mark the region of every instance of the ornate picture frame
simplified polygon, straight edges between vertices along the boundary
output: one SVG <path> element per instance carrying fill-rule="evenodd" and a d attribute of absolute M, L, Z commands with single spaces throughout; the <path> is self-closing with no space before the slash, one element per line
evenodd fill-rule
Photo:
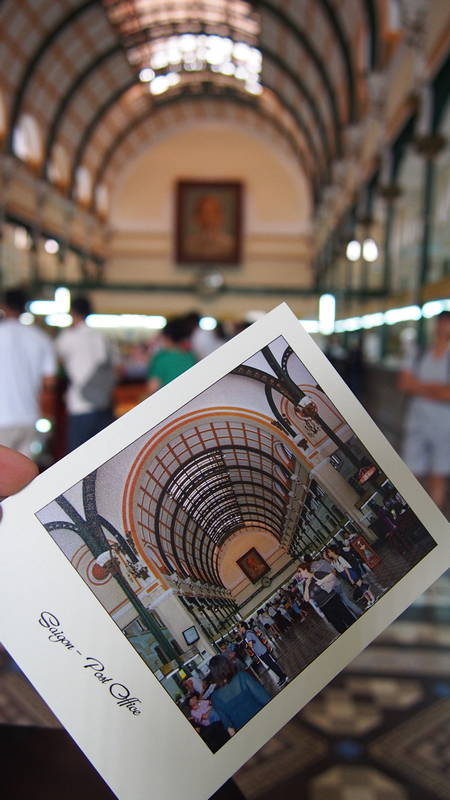
<path fill-rule="evenodd" d="M 177 182 L 176 191 L 176 216 L 175 253 L 177 263 L 184 265 L 238 265 L 241 260 L 242 220 L 242 183 L 232 181 L 182 181 Z"/>
<path fill-rule="evenodd" d="M 240 568 L 251 582 L 255 584 L 265 575 L 270 571 L 270 567 L 254 546 L 242 556 L 236 562 Z"/>

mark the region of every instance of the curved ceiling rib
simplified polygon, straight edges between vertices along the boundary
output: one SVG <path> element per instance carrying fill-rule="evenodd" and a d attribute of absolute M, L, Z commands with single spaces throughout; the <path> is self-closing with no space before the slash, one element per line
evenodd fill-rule
<path fill-rule="evenodd" d="M 341 126 L 335 94 L 328 72 L 324 66 L 323 62 L 311 41 L 298 27 L 289 17 L 285 12 L 275 6 L 267 0 L 258 0 L 259 5 L 271 13 L 293 36 L 302 49 L 306 52 L 315 69 L 319 76 L 330 106 L 335 128 L 338 133 L 336 141 L 336 145 L 337 153 L 340 154 L 342 145 L 340 131 Z"/>
<path fill-rule="evenodd" d="M 340 119 L 335 97 L 335 89 L 319 55 L 311 41 L 305 34 L 287 14 L 268 0 L 255 0 L 254 5 L 270 13 L 292 34 L 311 62 L 318 74 L 325 90 L 331 111 L 336 139 L 337 153 L 341 151 Z M 148 42 L 152 35 L 152 28 L 143 28 L 137 33 L 125 41 L 125 47 L 135 47 Z M 355 103 L 354 94 L 354 82 L 352 72 L 351 83 L 349 98 L 349 105 L 352 109 Z M 264 39 L 261 35 L 256 45 L 261 52 L 265 45 Z M 340 37 L 344 40 L 344 35 L 339 27 Z M 170 33 L 174 34 L 173 28 Z"/>
<path fill-rule="evenodd" d="M 109 165 L 115 153 L 118 149 L 126 140 L 129 135 L 141 124 L 150 118 L 151 112 L 149 111 L 130 121 L 118 136 L 114 140 L 105 153 L 99 166 L 94 179 L 94 184 L 97 185 L 102 182 Z M 287 137 L 289 136 L 279 122 L 269 115 L 258 108 L 252 99 L 245 97 L 244 95 L 232 97 L 230 93 L 222 95 L 216 95 L 207 98 L 209 102 L 215 102 L 228 101 L 232 99 L 234 103 L 238 103 L 249 108 L 260 116 L 269 120 L 272 125 L 282 131 L 283 135 Z M 190 103 L 201 102 L 206 98 L 197 96 L 179 95 L 175 97 L 167 97 L 164 103 L 160 102 L 158 108 L 161 109 L 172 104 L 181 103 Z M 306 175 L 312 182 L 314 190 L 315 183 L 314 177 L 311 173 L 304 154 L 295 143 L 292 143 Z"/>
<path fill-rule="evenodd" d="M 378 29 L 379 25 L 378 20 L 378 11 L 376 5 L 376 0 L 360 0 L 363 4 L 366 14 L 368 32 L 369 46 L 369 64 L 372 69 L 376 69 L 379 64 L 380 51 L 379 44 L 379 34 Z"/>
<path fill-rule="evenodd" d="M 13 134 L 19 118 L 22 106 L 23 100 L 41 60 L 52 45 L 66 28 L 92 7 L 97 4 L 98 0 L 85 0 L 81 4 L 72 9 L 66 16 L 62 17 L 47 35 L 40 43 L 31 59 L 27 63 L 22 74 L 23 76 L 18 89 L 15 95 L 10 116 L 7 146 L 9 152 L 12 152 Z"/>
<path fill-rule="evenodd" d="M 45 177 L 53 145 L 57 139 L 60 124 L 70 103 L 75 97 L 76 93 L 82 86 L 95 72 L 103 63 L 122 51 L 122 46 L 119 44 L 114 44 L 91 61 L 75 78 L 69 88 L 60 101 L 53 116 L 51 123 L 49 127 L 44 150 L 44 158 L 42 170 L 42 176 Z"/>
<path fill-rule="evenodd" d="M 50 158 L 53 145 L 57 140 L 59 128 L 65 113 L 71 101 L 76 102 L 76 93 L 101 65 L 122 51 L 122 45 L 114 45 L 96 57 L 74 80 L 58 105 L 51 123 L 45 146 L 45 155 L 43 169 L 44 175 Z M 274 63 L 284 73 L 288 76 L 304 99 L 315 121 L 323 147 L 325 164 L 329 166 L 331 153 L 331 144 L 328 137 L 324 121 L 317 104 L 305 83 L 284 61 L 279 55 L 264 48 L 260 48 L 263 56 Z M 117 87 L 105 101 L 96 111 L 84 132 L 75 156 L 72 174 L 83 160 L 84 153 L 97 127 L 114 104 L 121 98 L 124 93 L 134 85 L 141 85 L 137 77 L 127 82 L 124 86 Z M 302 116 L 298 115 L 301 120 L 301 128 L 312 150 L 314 158 L 319 158 L 308 127 L 303 121 Z M 272 87 L 266 87 L 273 91 Z"/>
<path fill-rule="evenodd" d="M 109 98 L 97 111 L 91 121 L 87 126 L 79 142 L 72 162 L 71 177 L 69 187 L 69 194 L 73 196 L 77 169 L 82 162 L 83 154 L 96 127 L 112 105 Z M 274 87 L 266 85 L 265 88 L 269 89 L 277 98 L 280 103 L 295 121 L 299 129 L 302 133 L 306 142 L 309 147 L 310 154 L 314 162 L 318 163 L 320 159 L 316 146 L 309 130 L 305 123 L 301 114 L 297 111 L 295 107 L 282 98 Z M 153 114 L 155 108 L 162 107 L 183 97 L 185 101 L 187 100 L 192 101 L 192 96 L 180 94 L 174 96 L 169 94 L 163 96 L 154 103 L 154 107 L 149 109 L 148 115 Z M 114 94 L 112 102 L 116 102 L 128 89 L 132 87 L 135 82 L 134 80 L 117 90 Z M 226 93 L 227 100 L 234 96 L 230 93 Z M 209 94 L 206 92 L 199 97 L 209 97 Z"/>
<path fill-rule="evenodd" d="M 344 33 L 339 21 L 338 16 L 328 0 L 318 0 L 322 10 L 323 15 L 327 18 L 334 32 L 340 51 L 346 71 L 349 112 L 349 121 L 354 121 L 357 115 L 355 91 L 355 84 L 353 67 L 350 55 L 350 49 Z M 249 0 L 256 7 L 266 9 L 276 16 L 286 27 L 290 29 L 299 40 L 303 43 L 307 42 L 308 51 L 317 68 L 322 72 L 322 63 L 320 58 L 312 47 L 309 49 L 309 41 L 304 35 L 288 12 L 284 11 L 268 0 Z M 325 83 L 330 85 L 326 71 L 327 70 L 323 70 L 323 77 L 326 75 Z M 339 118 L 337 114 L 335 121 Z"/>
<path fill-rule="evenodd" d="M 298 26 L 294 18 L 270 0 L 248 0 L 249 4 L 259 10 L 266 11 L 273 15 L 286 29 L 290 31 L 302 46 L 320 74 L 329 93 L 329 97 L 333 105 L 334 95 L 331 81 L 318 53 L 308 37 Z M 355 104 L 355 94 L 353 69 L 350 57 L 348 44 L 344 33 L 334 10 L 328 0 L 317 0 L 325 17 L 328 21 L 338 43 L 340 52 L 347 74 L 349 107 L 352 111 L 351 118 L 353 119 L 356 111 Z M 134 47 L 140 44 L 144 44 L 152 38 L 152 27 L 144 27 L 124 40 L 125 47 Z M 262 36 L 256 43 L 258 50 L 264 44 Z M 177 26 L 172 26 L 169 35 L 176 32 Z M 338 121 L 338 112 L 335 117 Z"/>
<path fill-rule="evenodd" d="M 238 94 L 227 91 L 222 94 L 209 95 L 205 94 L 199 95 L 179 94 L 175 96 L 168 96 L 158 102 L 154 111 L 150 110 L 131 120 L 106 151 L 101 161 L 95 177 L 95 184 L 101 182 L 110 162 L 116 151 L 131 132 L 156 112 L 166 107 L 179 103 L 198 103 L 207 100 L 211 102 L 232 101 L 250 108 L 262 118 L 266 119 L 281 132 L 284 137 L 290 140 L 291 147 L 296 153 L 306 175 L 312 180 L 313 176 L 306 162 L 304 154 L 280 122 L 258 106 L 254 101 L 243 93 Z M 89 136 L 81 143 L 84 149 L 88 146 L 89 141 L 100 119 L 95 119 L 90 127 Z M 109 109 L 104 107 L 98 111 L 99 118 L 103 116 Z M 76 159 L 75 169 L 83 160 L 81 152 Z M 116 100 L 122 95 L 123 91 L 118 91 Z M 124 86 L 125 92 L 132 84 Z M 294 110 L 289 107 L 288 111 L 292 114 Z"/>
<path fill-rule="evenodd" d="M 244 90 L 226 91 L 213 71 L 202 84 L 202 91 L 189 93 L 191 71 L 183 71 L 184 83 L 185 96 L 156 96 L 148 112 L 142 114 L 142 104 L 126 111 L 133 115 L 112 143 L 103 137 L 109 145 L 102 151 L 101 137 L 95 137 L 98 128 L 105 124 L 107 114 L 129 89 L 138 84 L 139 59 L 149 55 L 151 43 L 189 32 L 228 36 L 258 49 L 262 56 L 261 84 L 286 112 L 284 121 L 278 119 L 276 102 L 271 108 L 270 102 L 260 112 L 282 131 L 297 154 L 316 194 L 318 187 L 329 179 L 331 159 L 342 154 L 342 127 L 357 119 L 361 68 L 354 45 L 353 30 L 362 31 L 367 38 L 368 68 L 376 68 L 379 57 L 379 26 L 377 0 L 358 0 L 355 25 L 349 21 L 337 0 L 313 0 L 308 4 L 285 3 L 280 0 L 248 0 L 240 5 L 209 3 L 180 6 L 184 16 L 172 19 L 162 0 L 144 5 L 131 0 L 126 4 L 118 0 L 71 0 L 71 10 L 55 11 L 42 27 L 38 46 L 23 58 L 22 70 L 11 102 L 6 148 L 13 153 L 13 134 L 22 111 L 28 108 L 34 85 L 40 82 L 48 58 L 64 68 L 63 52 L 72 25 L 79 24 L 88 31 L 93 24 L 88 14 L 93 13 L 95 24 L 101 19 L 107 26 L 90 50 L 86 44 L 81 64 L 73 58 L 63 86 L 57 87 L 56 100 L 48 89 L 44 118 L 44 158 L 41 176 L 46 177 L 54 145 L 66 135 L 64 123 L 67 117 L 74 131 L 71 137 L 72 162 L 70 192 L 73 197 L 76 168 L 84 162 L 93 138 L 99 150 L 96 177 L 101 178 L 124 138 L 148 117 L 167 104 L 220 97 L 221 90 L 229 101 L 242 104 Z M 122 53 L 123 65 L 108 82 L 108 69 L 115 66 L 110 60 Z M 104 82 L 110 90 L 95 105 L 95 89 Z M 255 109 L 264 98 L 248 95 L 247 106 Z M 12 26 L 16 6 L 9 2 Z M 33 18 L 29 15 L 26 25 L 31 26 Z M 115 118 L 109 117 L 114 131 Z M 309 25 L 312 11 L 314 24 Z M 129 80 L 123 83 L 128 71 Z"/>
<path fill-rule="evenodd" d="M 182 577 L 196 576 L 203 580 L 220 583 L 217 562 L 219 549 L 230 534 L 249 524 L 256 524 L 269 531 L 279 539 L 282 534 L 286 510 L 285 501 L 287 487 L 274 471 L 279 470 L 285 481 L 289 482 L 291 473 L 272 453 L 275 439 L 265 431 L 260 448 L 234 440 L 231 428 L 228 434 L 230 443 L 222 443 L 190 456 L 170 473 L 163 487 L 158 481 L 158 495 L 152 500 L 150 495 L 146 507 L 137 501 L 140 512 L 140 522 L 153 538 L 160 556 L 167 569 L 172 572 L 174 566 Z M 160 454 L 157 463 L 167 472 L 165 456 Z M 151 526 L 144 523 L 148 516 L 152 521 Z M 210 422 L 210 429 L 214 431 L 214 423 Z M 173 459 L 173 447 L 169 452 Z"/>

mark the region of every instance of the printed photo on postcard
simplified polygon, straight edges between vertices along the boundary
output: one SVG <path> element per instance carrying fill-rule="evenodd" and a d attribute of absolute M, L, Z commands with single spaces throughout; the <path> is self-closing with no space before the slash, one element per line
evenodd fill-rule
<path fill-rule="evenodd" d="M 361 626 L 367 612 L 438 546 L 397 487 L 282 334 L 277 336 L 237 366 L 39 509 L 36 514 L 44 535 L 51 537 L 184 717 L 209 750 L 215 754 L 243 732 L 250 721 L 285 691 L 287 686 L 355 624 Z M 94 658 L 90 667 L 101 678 L 105 666 Z M 56 624 L 49 616 L 43 624 Z"/>

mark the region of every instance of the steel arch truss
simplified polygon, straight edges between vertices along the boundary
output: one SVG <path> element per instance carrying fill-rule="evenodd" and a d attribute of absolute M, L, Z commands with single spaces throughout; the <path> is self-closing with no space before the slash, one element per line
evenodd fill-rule
<path fill-rule="evenodd" d="M 96 136 L 98 128 L 110 132 L 107 113 L 115 104 L 120 118 L 119 104 L 127 88 L 134 87 L 152 41 L 184 33 L 224 35 L 258 48 L 263 56 L 261 83 L 269 94 L 277 95 L 281 116 L 270 103 L 266 108 L 259 97 L 250 98 L 259 112 L 270 115 L 274 124 L 279 124 L 279 116 L 287 117 L 286 136 L 292 126 L 294 144 L 314 192 L 329 178 L 330 162 L 342 151 L 342 127 L 358 119 L 362 95 L 361 81 L 366 79 L 367 71 L 378 67 L 380 51 L 380 15 L 377 0 L 357 0 L 352 18 L 333 0 L 315 0 L 311 3 L 312 25 L 307 25 L 296 4 L 285 4 L 278 0 L 205 2 L 193 11 L 194 4 L 179 5 L 176 18 L 170 18 L 171 9 L 162 2 L 136 3 L 132 0 L 72 0 L 69 9 L 63 4 L 36 29 L 33 13 L 39 14 L 39 2 L 18 4 L 11 0 L 4 0 L 3 5 L 6 30 L 23 29 L 23 39 L 37 44 L 17 54 L 18 70 L 8 83 L 10 94 L 6 148 L 12 152 L 14 131 L 22 112 L 42 113 L 44 144 L 41 176 L 45 176 L 55 144 L 67 145 L 71 166 L 71 193 L 77 166 L 90 164 L 87 151 L 92 145 L 96 152 L 94 172 L 114 145 L 110 140 L 102 150 L 103 136 Z M 65 48 L 72 29 L 78 41 L 91 29 L 102 29 L 102 35 L 71 61 Z M 209 88 L 206 80 L 198 96 L 214 98 L 220 86 L 217 76 L 211 71 Z M 64 73 L 64 80 L 45 86 L 47 65 Z M 366 63 L 361 63 L 356 44 L 362 33 L 367 39 Z M 324 60 L 318 29 L 328 37 L 330 52 Z M 149 98 L 149 115 L 167 98 Z M 239 103 L 239 91 L 229 94 L 232 102 Z M 39 108 L 33 101 L 36 95 L 43 100 Z M 111 137 L 121 136 L 112 124 Z M 136 120 L 142 114 L 135 109 L 131 117 Z M 96 105 L 93 99 L 97 96 L 104 98 Z M 105 93 L 100 92 L 102 83 L 108 87 Z"/>
<path fill-rule="evenodd" d="M 175 572 L 184 579 L 188 578 L 217 586 L 222 586 L 218 563 L 221 548 L 231 534 L 250 526 L 268 532 L 280 541 L 284 530 L 292 472 L 275 451 L 277 440 L 270 430 L 242 421 L 221 419 L 204 423 L 177 436 L 142 470 L 142 480 L 138 482 L 133 499 L 135 526 L 142 543 L 156 552 L 169 573 Z"/>

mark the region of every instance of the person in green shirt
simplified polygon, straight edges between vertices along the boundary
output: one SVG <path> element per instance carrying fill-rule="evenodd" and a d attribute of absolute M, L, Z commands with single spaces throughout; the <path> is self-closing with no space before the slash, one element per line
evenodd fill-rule
<path fill-rule="evenodd" d="M 184 372 L 196 363 L 197 359 L 190 349 L 189 338 L 189 331 L 185 322 L 184 318 L 177 318 L 168 322 L 163 331 L 163 346 L 153 357 L 149 364 L 147 372 L 147 394 L 151 395 Z"/>

